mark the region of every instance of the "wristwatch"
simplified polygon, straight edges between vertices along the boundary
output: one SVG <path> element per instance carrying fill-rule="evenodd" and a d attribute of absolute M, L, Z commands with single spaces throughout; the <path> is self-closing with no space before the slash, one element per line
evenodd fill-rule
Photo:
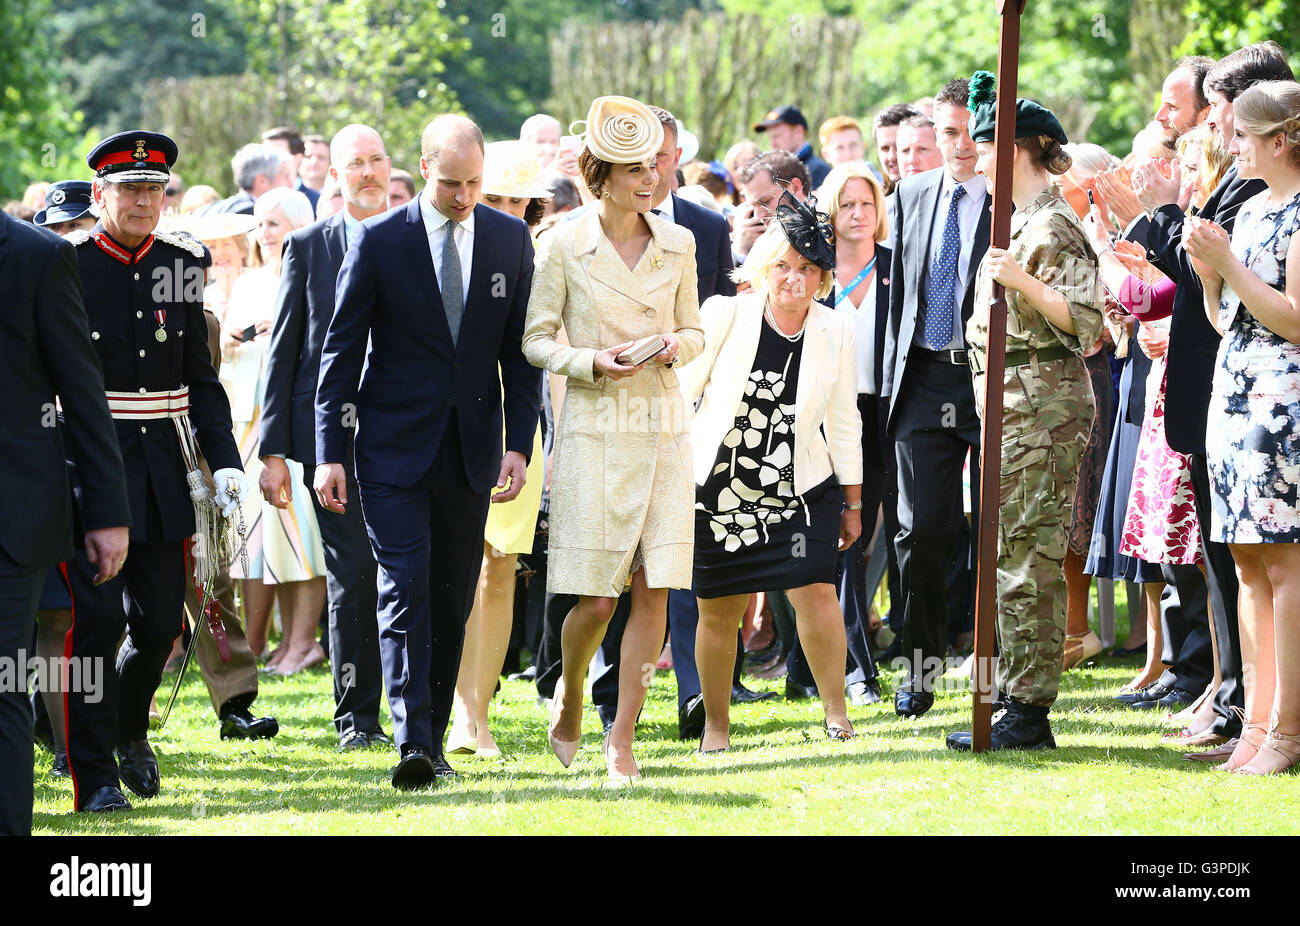
<path fill-rule="evenodd" d="M 863 507 L 862 501 L 857 503 L 851 504 L 846 503 L 844 507 L 846 510 L 853 511 L 860 511 Z"/>

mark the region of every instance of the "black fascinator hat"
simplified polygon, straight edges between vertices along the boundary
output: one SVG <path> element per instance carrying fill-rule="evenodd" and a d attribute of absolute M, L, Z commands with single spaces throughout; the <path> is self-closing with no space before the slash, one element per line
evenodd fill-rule
<path fill-rule="evenodd" d="M 815 198 L 811 196 L 801 202 L 786 189 L 776 205 L 775 213 L 790 244 L 805 258 L 824 270 L 834 270 L 836 242 L 834 229 L 828 216 L 817 210 Z"/>

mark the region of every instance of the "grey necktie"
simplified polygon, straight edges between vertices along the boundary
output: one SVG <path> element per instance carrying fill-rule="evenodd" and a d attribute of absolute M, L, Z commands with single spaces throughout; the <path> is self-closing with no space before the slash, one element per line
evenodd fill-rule
<path fill-rule="evenodd" d="M 441 295 L 448 325 L 454 347 L 457 342 L 463 311 L 462 272 L 459 254 L 455 242 L 455 232 L 458 226 L 457 222 L 447 221 L 446 232 L 442 253 Z"/>

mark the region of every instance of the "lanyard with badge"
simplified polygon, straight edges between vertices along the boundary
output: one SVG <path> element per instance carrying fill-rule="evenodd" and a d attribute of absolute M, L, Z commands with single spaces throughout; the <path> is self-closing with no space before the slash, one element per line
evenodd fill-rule
<path fill-rule="evenodd" d="M 866 279 L 870 276 L 877 262 L 877 257 L 873 256 L 871 260 L 854 278 L 850 283 L 846 285 L 836 297 L 835 302 L 835 308 L 839 308 L 841 303 Z"/>

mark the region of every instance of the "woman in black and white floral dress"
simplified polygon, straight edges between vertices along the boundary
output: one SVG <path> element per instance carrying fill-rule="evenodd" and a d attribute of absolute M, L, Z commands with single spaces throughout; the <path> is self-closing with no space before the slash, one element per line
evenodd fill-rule
<path fill-rule="evenodd" d="M 705 329 L 705 353 L 681 372 L 682 387 L 688 400 L 700 402 L 691 428 L 696 486 L 694 590 L 700 606 L 695 652 L 707 718 L 700 750 L 717 751 L 729 747 L 729 706 L 737 627 L 752 592 L 785 590 L 795 609 L 799 636 L 822 698 L 828 735 L 837 740 L 853 736 L 845 706 L 843 679 L 847 646 L 835 585 L 837 554 L 861 534 L 861 421 L 857 406 L 857 356 L 853 321 L 813 300 L 833 287 L 834 234 L 824 215 L 788 197 L 735 276 L 753 287 L 752 293 L 708 299 L 700 313 Z"/>
<path fill-rule="evenodd" d="M 1236 156 L 1239 177 L 1263 179 L 1268 188 L 1241 205 L 1230 242 L 1221 226 L 1191 218 L 1184 230 L 1184 245 L 1204 283 L 1206 311 L 1222 335 L 1207 426 L 1206 454 L 1213 496 L 1210 539 L 1230 544 L 1241 586 L 1239 609 L 1243 665 L 1248 666 L 1245 688 L 1246 726 L 1224 768 L 1250 774 L 1272 774 L 1300 765 L 1300 233 L 1300 83 L 1270 80 L 1250 87 L 1233 101 L 1235 135 L 1228 150 Z"/>

